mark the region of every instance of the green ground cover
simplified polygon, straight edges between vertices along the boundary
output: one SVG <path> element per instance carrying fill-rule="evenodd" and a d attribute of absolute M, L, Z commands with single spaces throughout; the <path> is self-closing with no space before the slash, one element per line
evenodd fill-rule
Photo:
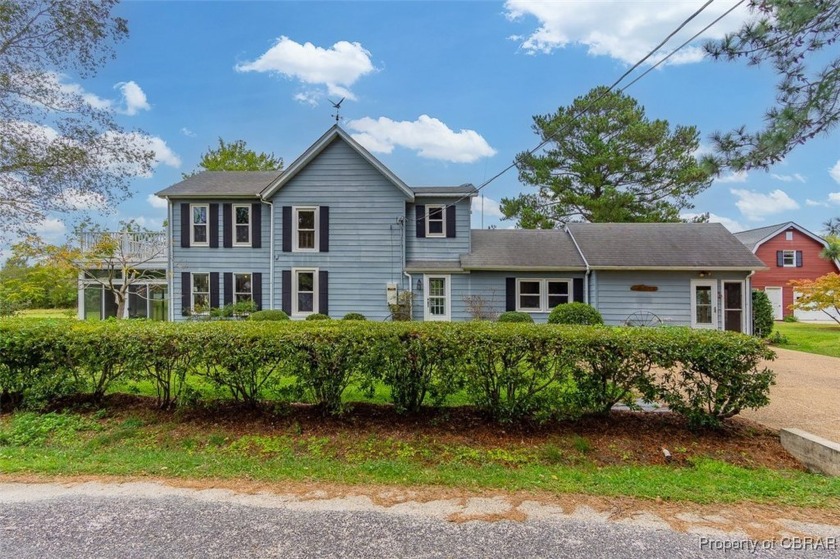
<path fill-rule="evenodd" d="M 787 342 L 773 344 L 782 348 L 835 357 L 840 357 L 840 325 L 834 324 L 819 324 L 799 322 L 777 322 L 774 327 L 774 331 L 782 335 Z"/>

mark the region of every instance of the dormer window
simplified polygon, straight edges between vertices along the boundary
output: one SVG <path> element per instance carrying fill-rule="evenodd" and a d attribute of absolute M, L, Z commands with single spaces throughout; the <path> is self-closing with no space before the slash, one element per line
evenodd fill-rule
<path fill-rule="evenodd" d="M 445 215 L 446 207 L 442 205 L 426 205 L 426 237 L 446 237 L 445 226 Z"/>

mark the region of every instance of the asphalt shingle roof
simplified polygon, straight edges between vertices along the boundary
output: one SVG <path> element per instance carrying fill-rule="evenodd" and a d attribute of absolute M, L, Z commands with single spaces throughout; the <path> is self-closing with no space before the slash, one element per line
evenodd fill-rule
<path fill-rule="evenodd" d="M 435 186 L 411 187 L 415 194 L 415 195 L 422 196 L 445 195 L 468 195 L 477 194 L 477 188 L 471 184 L 465 184 L 457 186 Z"/>
<path fill-rule="evenodd" d="M 505 269 L 528 268 L 585 269 L 585 265 L 569 235 L 564 230 L 471 230 L 472 251 L 468 254 L 461 257 L 461 263 L 464 268 L 475 269 Z"/>
<path fill-rule="evenodd" d="M 653 267 L 674 268 L 721 268 L 760 269 L 766 267 L 751 251 L 720 224 L 714 223 L 697 224 L 689 223 L 571 223 L 568 227 L 590 266 L 594 268 L 602 267 L 643 268 Z"/>
<path fill-rule="evenodd" d="M 735 237 L 751 250 L 755 249 L 757 243 L 774 233 L 792 224 L 792 222 L 778 224 L 734 233 Z"/>
<path fill-rule="evenodd" d="M 236 196 L 251 195 L 255 197 L 271 182 L 280 175 L 282 171 L 205 171 L 187 178 L 157 193 L 158 196 L 176 197 L 181 196 L 223 196 L 227 195 Z"/>

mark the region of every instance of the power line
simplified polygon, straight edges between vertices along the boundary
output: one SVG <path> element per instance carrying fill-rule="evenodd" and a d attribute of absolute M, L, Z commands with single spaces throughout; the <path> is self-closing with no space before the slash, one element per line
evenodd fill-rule
<path fill-rule="evenodd" d="M 708 0 L 670 33 L 655 47 L 616 80 L 598 97 L 573 116 L 576 118 L 581 116 L 599 102 L 629 75 L 651 57 L 672 38 L 690 22 L 706 9 L 715 0 Z M 635 83 L 671 57 L 746 1 L 741 0 L 731 8 L 689 39 L 677 47 L 666 56 L 630 83 L 618 91 L 623 91 Z M 517 166 L 515 161 L 476 187 L 476 192 L 480 192 L 484 188 Z M 557 130 L 548 136 L 535 147 L 527 151 L 529 155 L 534 153 L 556 138 L 559 133 L 565 131 L 567 126 Z M 447 208 L 452 207 L 463 200 L 471 197 L 471 195 L 466 195 L 443 207 Z"/>

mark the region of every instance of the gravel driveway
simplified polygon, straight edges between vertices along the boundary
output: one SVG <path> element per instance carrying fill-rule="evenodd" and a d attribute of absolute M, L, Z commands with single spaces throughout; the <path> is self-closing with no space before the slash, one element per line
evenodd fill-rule
<path fill-rule="evenodd" d="M 758 422 L 773 428 L 799 428 L 830 440 L 840 442 L 840 358 L 831 357 L 789 350 L 774 348 L 778 358 L 769 364 L 770 368 L 776 372 L 776 385 L 771 388 L 770 395 L 771 401 L 769 406 L 760 409 L 742 412 L 741 416 Z"/>

